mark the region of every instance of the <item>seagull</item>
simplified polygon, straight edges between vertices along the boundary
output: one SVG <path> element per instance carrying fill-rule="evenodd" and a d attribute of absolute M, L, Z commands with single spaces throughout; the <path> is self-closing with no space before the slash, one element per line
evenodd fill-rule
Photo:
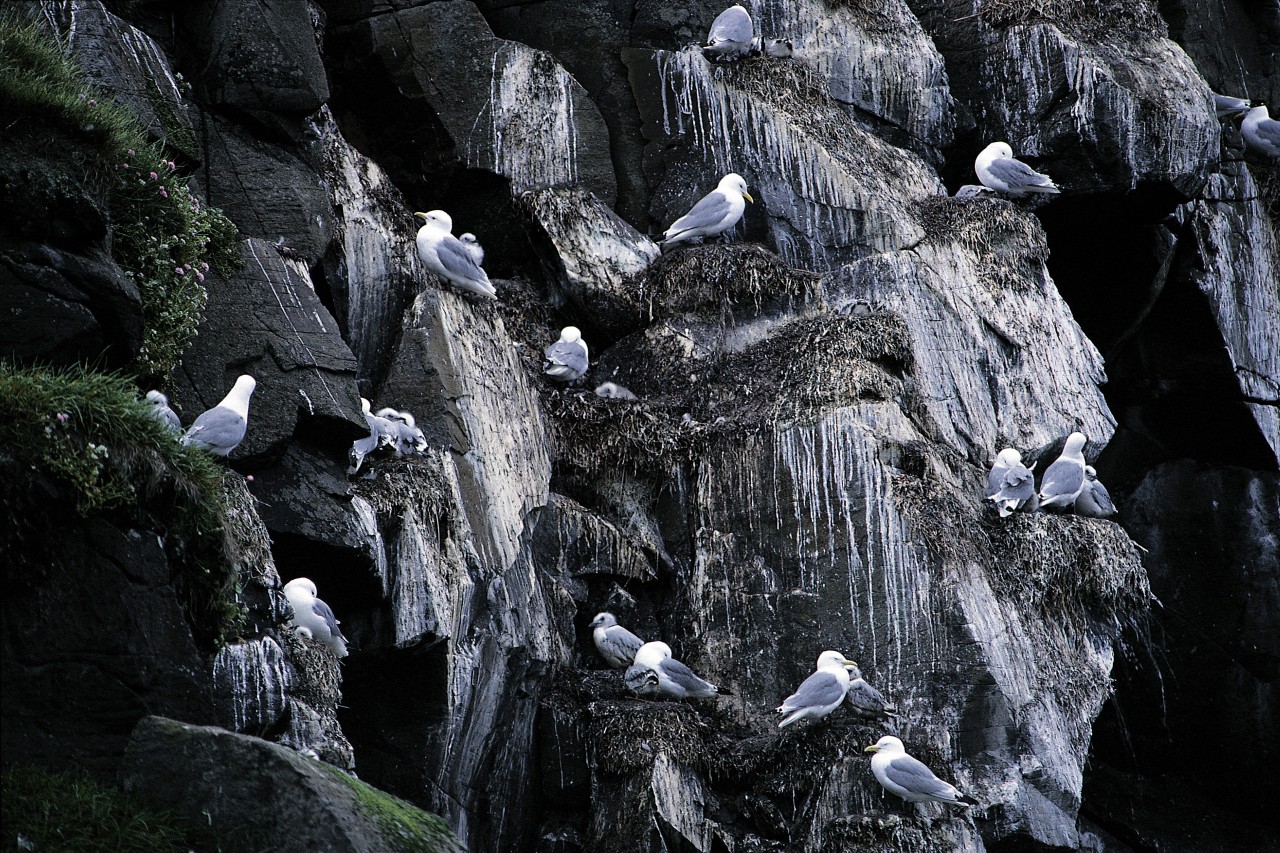
<path fill-rule="evenodd" d="M 716 189 L 705 196 L 685 215 L 676 220 L 665 232 L 661 246 L 664 251 L 681 243 L 721 234 L 734 227 L 741 219 L 745 211 L 746 201 L 755 202 L 748 192 L 745 180 L 735 173 L 729 173 L 722 178 Z"/>
<path fill-rule="evenodd" d="M 476 265 L 479 266 L 483 264 L 485 252 L 474 234 L 467 232 L 459 236 L 459 240 L 464 246 Z"/>
<path fill-rule="evenodd" d="M 613 668 L 624 669 L 633 666 L 636 654 L 645 642 L 618 623 L 613 614 L 606 612 L 601 612 L 594 617 L 590 625 L 593 630 L 592 635 L 595 645 L 601 655 Z"/>
<path fill-rule="evenodd" d="M 999 453 L 989 475 L 986 498 L 994 504 L 1001 518 L 1005 517 L 1019 509 L 1035 510 L 1037 504 L 1033 473 L 1035 465 L 1028 468 L 1021 463 L 1021 455 L 1016 449 L 1006 448 Z"/>
<path fill-rule="evenodd" d="M 414 216 L 424 220 L 424 225 L 417 231 L 416 244 L 419 257 L 432 273 L 462 289 L 484 297 L 496 299 L 497 294 L 486 273 L 476 262 L 467 246 L 451 234 L 452 218 L 443 210 L 434 210 L 427 213 L 415 212 Z"/>
<path fill-rule="evenodd" d="M 1088 439 L 1081 433 L 1074 432 L 1069 435 L 1059 458 L 1046 469 L 1041 484 L 1039 498 L 1040 508 L 1057 508 L 1067 510 L 1071 509 L 1085 482 L 1084 472 L 1085 463 L 1082 451 Z"/>
<path fill-rule="evenodd" d="M 560 340 L 544 349 L 544 373 L 553 379 L 563 382 L 573 382 L 585 374 L 588 368 L 589 358 L 587 345 L 581 339 L 581 332 L 576 326 L 567 326 L 562 329 Z"/>
<path fill-rule="evenodd" d="M 754 36 L 754 25 L 748 11 L 740 5 L 733 5 L 719 14 L 711 26 L 706 45 L 702 50 L 704 58 L 711 62 L 726 63 L 761 54 L 776 58 L 784 58 L 793 55 L 791 42 L 775 39 L 766 40 Z"/>
<path fill-rule="evenodd" d="M 975 171 L 980 182 L 988 188 L 1020 198 L 1028 193 L 1041 193 L 1058 194 L 1060 190 L 1049 177 L 1036 171 L 1013 157 L 1012 150 L 1006 142 L 992 142 L 977 156 L 975 163 Z"/>
<path fill-rule="evenodd" d="M 821 720 L 838 708 L 844 699 L 850 683 L 849 666 L 857 667 L 855 662 L 847 660 L 841 652 L 828 650 L 818 655 L 815 671 L 805 679 L 795 693 L 785 699 L 774 712 L 785 715 L 778 725 L 783 728 L 803 719 Z"/>
<path fill-rule="evenodd" d="M 161 392 L 157 390 L 152 390 L 147 392 L 145 399 L 152 404 L 151 414 L 158 420 L 175 432 L 182 433 L 182 424 L 177 414 L 170 408 L 168 398 Z"/>
<path fill-rule="evenodd" d="M 1267 105 L 1259 105 L 1251 108 L 1245 116 L 1241 126 L 1241 132 L 1247 148 L 1257 153 L 1270 158 L 1280 158 L 1280 122 L 1270 119 Z"/>
<path fill-rule="evenodd" d="M 886 701 L 881 693 L 862 678 L 860 670 L 856 665 L 848 666 L 850 683 L 844 698 L 844 704 L 860 716 L 879 719 L 896 716 L 896 708 Z"/>
<path fill-rule="evenodd" d="M 636 401 L 640 398 L 628 389 L 613 382 L 605 382 L 594 388 L 594 393 L 598 396 L 604 399 L 631 401 Z"/>
<path fill-rule="evenodd" d="M 1076 514 L 1088 517 L 1099 518 L 1105 518 L 1115 515 L 1117 511 L 1106 488 L 1097 478 L 1096 470 L 1091 466 L 1085 466 L 1084 471 L 1085 482 L 1081 491 L 1074 501 L 1074 510 Z"/>
<path fill-rule="evenodd" d="M 354 441 L 348 453 L 349 462 L 348 475 L 355 475 L 359 470 L 366 456 L 381 449 L 396 446 L 399 433 L 398 424 L 386 418 L 372 414 L 370 401 L 361 397 L 363 415 L 370 430 L 370 436 Z"/>
<path fill-rule="evenodd" d="M 249 400 L 256 386 L 256 380 L 248 374 L 239 376 L 233 387 L 218 405 L 201 414 L 182 437 L 182 444 L 200 448 L 220 457 L 227 457 L 243 440 L 247 431 Z"/>
<path fill-rule="evenodd" d="M 423 431 L 416 427 L 416 421 L 410 413 L 399 411 L 388 407 L 379 410 L 375 415 L 390 422 L 393 429 L 394 446 L 397 456 L 405 456 L 425 451 L 427 444 Z"/>
<path fill-rule="evenodd" d="M 339 659 L 348 656 L 346 640 L 339 627 L 339 623 L 330 607 L 322 600 L 316 597 L 317 591 L 316 585 L 308 578 L 300 577 L 288 582 L 284 587 L 284 593 L 293 611 L 293 615 L 289 624 L 297 629 L 304 629 L 310 632 L 311 638 L 328 647 Z"/>
<path fill-rule="evenodd" d="M 894 736 L 883 736 L 876 744 L 866 747 L 864 752 L 874 753 L 871 762 L 872 771 L 876 779 L 887 790 L 912 803 L 930 802 L 951 803 L 964 806 L 976 805 L 977 801 L 963 794 L 954 786 L 940 779 L 924 764 L 906 753 L 903 743 Z"/>
<path fill-rule="evenodd" d="M 1213 93 L 1216 115 L 1219 120 L 1232 119 L 1243 115 L 1249 111 L 1251 107 L 1249 100 Z"/>
<path fill-rule="evenodd" d="M 635 655 L 634 664 L 625 672 L 624 681 L 629 687 L 634 683 L 651 689 L 653 680 L 646 672 L 656 678 L 656 690 L 658 694 L 674 698 L 714 698 L 719 688 L 695 675 L 685 664 L 673 658 L 670 647 L 665 643 L 657 641 L 643 644 Z"/>

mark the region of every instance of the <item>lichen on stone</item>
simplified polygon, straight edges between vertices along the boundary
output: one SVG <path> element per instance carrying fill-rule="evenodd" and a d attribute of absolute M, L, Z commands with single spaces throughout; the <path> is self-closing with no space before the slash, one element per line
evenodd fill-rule
<path fill-rule="evenodd" d="M 357 811 L 376 825 L 390 848 L 399 853 L 462 853 L 464 848 L 444 819 L 385 792 L 381 791 L 342 771 L 322 764 L 321 768 L 350 788 L 355 797 Z"/>

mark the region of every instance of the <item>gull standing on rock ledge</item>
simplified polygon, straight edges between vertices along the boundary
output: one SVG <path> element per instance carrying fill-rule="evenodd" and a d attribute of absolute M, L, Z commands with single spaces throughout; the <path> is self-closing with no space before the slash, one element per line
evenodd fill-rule
<path fill-rule="evenodd" d="M 1067 438 L 1061 455 L 1046 470 L 1041 483 L 1039 498 L 1041 508 L 1055 508 L 1063 510 L 1070 510 L 1084 487 L 1085 481 L 1085 460 L 1082 452 L 1087 440 L 1083 433 L 1073 432 Z"/>
<path fill-rule="evenodd" d="M 986 187 L 1011 196 L 1022 197 L 1029 193 L 1058 194 L 1060 190 L 1047 175 L 1040 173 L 1013 157 L 1012 149 L 1006 142 L 992 142 L 977 156 L 975 163 L 975 171 L 980 182 Z"/>
<path fill-rule="evenodd" d="M 633 665 L 636 654 L 645 643 L 640 638 L 627 629 L 619 625 L 613 614 L 606 612 L 601 612 L 596 615 L 590 624 L 594 643 L 602 657 L 615 669 L 624 669 Z"/>
<path fill-rule="evenodd" d="M 745 180 L 735 173 L 729 173 L 722 178 L 715 190 L 705 196 L 685 215 L 676 220 L 664 233 L 664 239 L 660 245 L 663 251 L 687 241 L 692 241 L 721 234 L 736 226 L 744 214 L 747 201 L 755 202 L 748 192 Z"/>
<path fill-rule="evenodd" d="M 225 458 L 239 445 L 246 435 L 249 401 L 257 382 L 252 376 L 246 374 L 238 377 L 232 389 L 217 406 L 206 411 L 199 416 L 181 439 L 182 444 L 201 448 L 217 456 Z"/>
<path fill-rule="evenodd" d="M 306 635 L 328 647 L 339 659 L 348 655 L 346 640 L 339 627 L 339 622 L 329 605 L 317 597 L 317 586 L 308 578 L 300 577 L 288 582 L 283 589 L 286 598 L 292 608 L 293 614 L 290 624 Z"/>
<path fill-rule="evenodd" d="M 427 213 L 415 212 L 414 216 L 424 220 L 424 225 L 417 231 L 416 244 L 419 257 L 431 272 L 442 279 L 460 288 L 483 297 L 497 299 L 497 293 L 484 270 L 476 263 L 468 246 L 452 235 L 452 218 L 442 210 L 434 210 Z"/>
<path fill-rule="evenodd" d="M 844 699 L 850 683 L 849 666 L 856 667 L 856 663 L 849 660 L 839 651 L 828 650 L 821 653 L 817 659 L 815 671 L 805 679 L 795 693 L 785 699 L 774 712 L 787 715 L 778 723 L 779 729 L 803 719 L 822 720 L 840 706 Z"/>
<path fill-rule="evenodd" d="M 581 331 L 576 326 L 567 326 L 562 329 L 560 340 L 544 349 L 544 373 L 551 378 L 563 382 L 574 382 L 586 373 L 589 365 L 589 357 L 587 345 L 581 339 Z"/>
<path fill-rule="evenodd" d="M 703 57 L 711 62 L 726 63 L 761 54 L 776 58 L 791 57 L 793 48 L 790 42 L 777 39 L 767 40 L 754 36 L 754 24 L 748 11 L 742 5 L 734 5 L 723 11 L 714 21 L 709 32 L 706 46 L 702 48 Z"/>
<path fill-rule="evenodd" d="M 902 741 L 892 736 L 883 736 L 876 744 L 866 747 L 864 752 L 874 753 L 871 763 L 873 775 L 885 789 L 910 802 L 917 803 L 929 802 L 950 803 L 963 806 L 977 805 L 977 801 L 963 794 L 954 786 L 940 779 L 923 763 L 906 753 Z"/>

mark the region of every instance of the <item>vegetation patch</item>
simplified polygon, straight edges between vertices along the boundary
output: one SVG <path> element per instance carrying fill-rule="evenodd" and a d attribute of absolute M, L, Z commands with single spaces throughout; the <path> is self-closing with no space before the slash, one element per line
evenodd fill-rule
<path fill-rule="evenodd" d="M 991 27 L 1004 28 L 1022 24 L 1046 23 L 1054 25 L 1069 34 L 1088 41 L 1111 42 L 1119 38 L 1134 42 L 1141 42 L 1167 37 L 1168 31 L 1154 4 L 1146 0 L 982 0 L 977 13 L 982 21 Z"/>
<path fill-rule="evenodd" d="M 404 853 L 462 853 L 463 847 L 444 819 L 373 787 L 346 773 L 323 763 L 317 763 L 318 767 L 348 786 L 355 796 L 357 811 L 378 826 L 382 837 L 392 849 Z"/>
<path fill-rule="evenodd" d="M 137 369 L 144 378 L 167 378 L 196 333 L 206 297 L 203 281 L 211 269 L 226 277 L 240 265 L 236 228 L 220 211 L 203 205 L 190 191 L 162 143 L 149 143 L 133 116 L 90 85 L 63 47 L 37 24 L 11 10 L 0 12 L 0 111 L 5 117 L 4 153 L 8 158 L 53 160 L 76 182 L 98 191 L 110 213 L 112 256 L 142 293 L 144 333 Z"/>
<path fill-rule="evenodd" d="M 0 409 L 7 414 L 0 422 L 0 446 L 5 448 L 8 490 L 16 499 L 9 503 L 11 545 L 30 555 L 23 545 L 43 538 L 15 533 L 53 523 L 56 508 L 65 498 L 80 516 L 142 507 L 167 528 L 166 547 L 184 569 L 177 579 L 198 632 L 215 639 L 233 635 L 242 614 L 235 600 L 237 575 L 222 557 L 221 527 L 224 504 L 224 476 L 235 477 L 201 450 L 182 446 L 175 433 L 153 416 L 150 404 L 137 399 L 135 385 L 126 377 L 75 367 L 60 369 L 21 369 L 0 363 Z M 64 492 L 41 501 L 26 498 L 52 479 Z"/>
<path fill-rule="evenodd" d="M 79 772 L 55 773 L 31 766 L 12 766 L 3 772 L 4 797 L 0 799 L 0 837 L 5 851 L 38 851 L 42 853 L 164 853 L 187 853 L 186 834 L 172 815 L 143 808 L 118 788 L 104 785 Z"/>

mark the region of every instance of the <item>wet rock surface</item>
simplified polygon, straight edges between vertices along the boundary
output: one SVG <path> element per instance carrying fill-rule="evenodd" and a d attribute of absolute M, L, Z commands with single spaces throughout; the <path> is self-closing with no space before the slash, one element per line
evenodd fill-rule
<path fill-rule="evenodd" d="M 1240 154 L 1236 130 L 1213 119 L 1209 90 L 1256 97 L 1275 87 L 1274 33 L 1232 2 L 1224 22 L 1204 3 L 763 2 L 751 6 L 760 34 L 793 40 L 795 56 L 710 67 L 695 48 L 718 9 L 671 4 L 321 1 L 244 9 L 84 2 L 41 4 L 100 82 L 127 104 L 160 85 L 139 116 L 241 228 L 243 268 L 228 281 L 211 275 L 203 327 L 173 378 L 173 402 L 188 423 L 246 371 L 258 379 L 247 438 L 235 456 L 222 554 L 239 572 L 244 631 L 219 650 L 189 630 L 168 589 L 163 550 L 118 517 L 71 524 L 46 577 L 6 579 L 4 761 L 90 759 L 102 776 L 116 773 L 129 727 L 156 708 L 183 723 L 144 721 L 125 762 L 127 785 L 193 810 L 202 799 L 174 752 L 213 755 L 207 775 L 254 799 L 243 777 L 294 779 L 253 802 L 227 799 L 215 815 L 222 838 L 258 825 L 256 810 L 299 809 L 314 846 L 381 849 L 329 810 L 349 799 L 316 758 L 442 815 L 470 851 L 1257 850 L 1252 810 L 1274 753 L 1277 410 L 1275 168 Z M 130 296 L 96 261 L 110 237 L 110 211 L 75 182 L 6 165 L 0 190 L 49 202 L 0 217 L 9 356 L 20 361 L 105 347 L 124 364 L 141 331 Z M 1024 512 L 999 520 L 979 497 L 993 456 L 1010 444 L 1041 474 L 1074 429 L 1122 510 L 1114 521 Z M 594 650 L 587 622 L 602 609 L 730 692 L 683 704 L 634 697 Z M 772 712 L 826 648 L 842 649 L 899 710 L 897 718 L 868 722 L 841 708 L 823 723 L 778 730 Z M 435 281 L 415 255 L 413 211 L 443 208 L 482 242 L 500 300 L 485 303 Z M 862 749 L 886 732 L 980 803 L 968 811 L 905 804 L 875 783 Z M 651 239 L 731 170 L 743 174 L 756 201 L 726 242 L 659 253 Z M 1066 190 L 1050 200 L 949 199 L 985 143 L 1001 137 Z M 428 447 L 412 455 L 374 454 L 357 477 L 344 477 L 347 448 L 368 432 L 358 397 L 413 413 Z M 289 630 L 280 582 L 310 576 L 352 643 L 345 660 Z M 589 374 L 567 387 L 542 376 L 542 349 L 575 324 L 592 352 Z M 1248 746 L 1230 762 L 1242 784 L 1228 796 L 1201 782 L 1218 756 L 1200 743 L 1208 729 Z M 78 660 L 104 635 L 128 648 L 44 669 L 46 647 Z M 126 605 L 107 619 L 87 606 L 83 580 Z M 193 125 L 181 105 L 174 66 L 192 79 Z M 611 380 L 638 399 L 600 399 L 590 390 Z M 128 690 L 90 689 L 111 666 Z M 40 290 L 53 308 L 24 314 Z"/>

